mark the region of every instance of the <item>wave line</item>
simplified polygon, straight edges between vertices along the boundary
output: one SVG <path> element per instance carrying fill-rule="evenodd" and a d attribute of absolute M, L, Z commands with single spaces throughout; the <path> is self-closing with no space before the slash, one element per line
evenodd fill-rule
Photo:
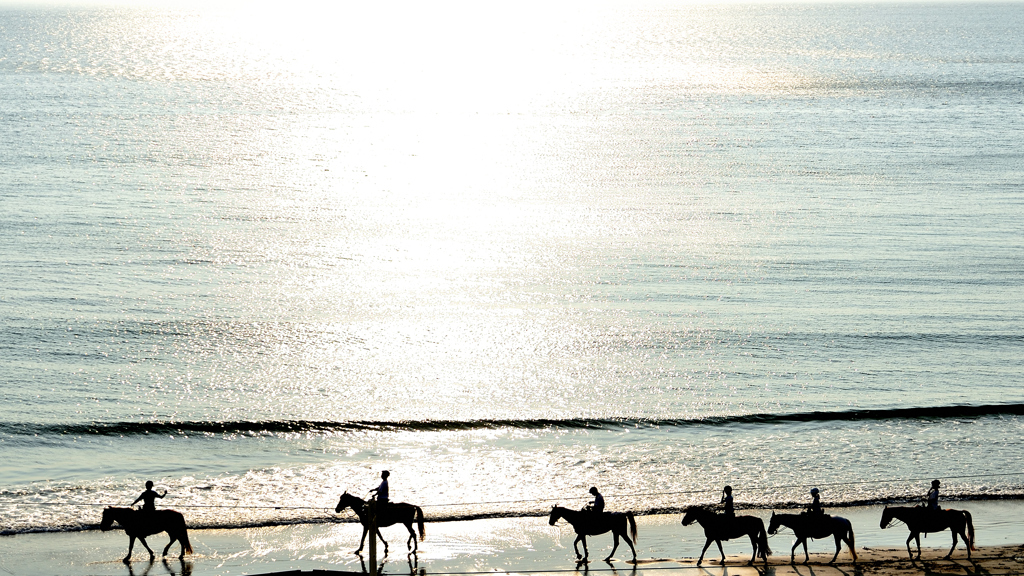
<path fill-rule="evenodd" d="M 206 434 L 211 435 L 226 435 L 239 434 L 258 435 L 365 432 L 440 432 L 509 429 L 573 429 L 618 430 L 629 428 L 681 428 L 707 426 L 763 425 L 791 423 L 884 421 L 893 420 L 970 419 L 999 416 L 1024 416 L 1024 403 L 1012 404 L 962 405 L 903 408 L 859 409 L 841 411 L 815 411 L 777 414 L 762 413 L 685 418 L 630 418 L 626 417 L 547 419 L 430 420 L 418 421 L 323 421 L 289 420 L 206 422 L 201 421 L 103 422 L 60 424 L 47 424 L 0 422 L 0 434 L 19 436 L 43 435 L 48 436 L 121 436 Z"/>

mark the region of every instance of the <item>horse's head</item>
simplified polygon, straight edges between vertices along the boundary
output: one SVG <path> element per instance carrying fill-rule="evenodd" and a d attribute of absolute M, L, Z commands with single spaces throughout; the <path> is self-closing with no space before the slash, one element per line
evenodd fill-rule
<path fill-rule="evenodd" d="M 560 511 L 557 505 L 553 507 L 549 517 L 549 525 L 554 526 L 561 517 Z"/>
<path fill-rule="evenodd" d="M 685 511 L 681 523 L 684 526 L 688 526 L 699 519 L 703 514 L 705 512 L 703 508 L 699 506 L 690 506 Z"/>
<path fill-rule="evenodd" d="M 774 536 L 778 531 L 781 525 L 780 519 L 773 510 L 770 520 L 769 525 L 767 530 L 768 534 Z"/>
<path fill-rule="evenodd" d="M 108 507 L 104 508 L 100 525 L 100 529 L 103 531 L 107 531 L 111 530 L 114 520 L 113 508 Z"/>
<path fill-rule="evenodd" d="M 358 500 L 356 497 L 349 494 L 348 495 L 347 491 L 340 496 L 339 501 L 335 509 L 335 513 L 339 513 L 346 508 L 351 506 L 355 509 L 353 505 L 353 499 Z"/>
<path fill-rule="evenodd" d="M 895 516 L 893 510 L 887 506 L 883 508 L 883 512 L 880 523 L 880 528 L 883 529 L 887 528 L 891 523 Z"/>

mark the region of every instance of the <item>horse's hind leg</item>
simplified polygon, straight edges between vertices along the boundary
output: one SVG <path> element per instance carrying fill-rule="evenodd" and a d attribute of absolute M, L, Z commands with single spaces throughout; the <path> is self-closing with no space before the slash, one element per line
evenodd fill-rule
<path fill-rule="evenodd" d="M 952 537 L 952 546 L 948 554 L 943 559 L 950 559 L 955 549 L 958 542 L 957 532 L 953 529 L 951 529 Z M 966 542 L 966 536 L 965 539 Z"/>
<path fill-rule="evenodd" d="M 835 563 L 836 560 L 841 549 L 841 536 L 837 531 L 834 535 L 836 550 L 834 557 L 830 560 L 829 564 Z"/>
<path fill-rule="evenodd" d="M 623 534 L 622 537 L 627 544 L 630 548 L 633 556 L 632 561 L 635 565 L 636 561 L 636 554 L 634 546 L 632 541 L 627 534 Z"/>
<path fill-rule="evenodd" d="M 416 535 L 411 522 L 404 525 L 409 532 L 409 538 L 407 541 L 407 547 L 410 551 L 414 552 L 418 549 Z"/>
<path fill-rule="evenodd" d="M 612 559 L 617 548 L 619 544 L 619 535 L 613 531 L 613 546 L 612 550 L 608 556 L 604 559 L 606 562 Z"/>
<path fill-rule="evenodd" d="M 162 555 L 164 557 L 166 557 L 171 546 L 177 539 L 176 537 L 172 536 L 171 536 L 170 540 L 167 545 L 164 549 Z"/>

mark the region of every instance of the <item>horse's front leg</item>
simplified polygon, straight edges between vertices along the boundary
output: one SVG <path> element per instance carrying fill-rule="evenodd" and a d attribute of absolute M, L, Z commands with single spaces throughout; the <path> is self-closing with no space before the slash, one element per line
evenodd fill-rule
<path fill-rule="evenodd" d="M 830 560 L 829 564 L 835 563 L 836 560 L 841 549 L 841 536 L 837 531 L 834 535 L 836 549 L 834 557 Z"/>
<path fill-rule="evenodd" d="M 364 526 L 361 538 L 359 548 L 353 553 L 359 554 L 363 549 L 368 532 L 368 528 Z"/>
<path fill-rule="evenodd" d="M 920 557 L 920 534 L 916 532 L 912 532 L 908 538 L 906 542 L 909 556 L 912 561 L 914 557 L 910 544 L 911 540 L 917 539 L 918 553 L 918 560 Z"/>
<path fill-rule="evenodd" d="M 720 564 L 724 565 L 725 563 L 725 558 L 724 549 L 723 551 L 721 540 L 715 540 L 715 542 L 720 552 L 721 556 Z M 753 558 L 750 563 L 751 564 L 753 564 Z"/>
<path fill-rule="evenodd" d="M 709 548 L 713 540 L 709 537 L 707 539 L 697 563 L 698 566 L 701 565 L 703 559 L 707 549 Z"/>
<path fill-rule="evenodd" d="M 800 543 L 800 539 L 798 538 L 799 539 L 795 540 L 793 545 L 791 549 L 791 564 L 795 564 L 795 550 L 799 547 Z"/>
<path fill-rule="evenodd" d="M 583 550 L 584 552 L 582 558 L 583 561 L 587 561 L 589 557 L 589 553 L 587 544 L 586 535 L 581 535 L 577 538 L 582 544 Z M 578 551 L 577 553 L 578 560 L 580 558 Z"/>
<path fill-rule="evenodd" d="M 130 541 L 127 555 L 121 560 L 125 563 L 129 563 L 132 555 L 133 547 L 134 549 L 135 539 L 136 539 L 134 535 L 129 535 Z"/>
<path fill-rule="evenodd" d="M 379 531 L 379 527 L 376 530 L 376 535 L 379 539 L 384 545 L 384 556 L 387 556 L 388 552 L 388 544 L 384 539 L 382 535 Z"/>
<path fill-rule="evenodd" d="M 808 538 L 804 538 L 802 539 L 803 545 L 803 549 L 805 553 L 805 560 L 804 564 L 810 563 L 809 562 L 809 557 L 807 543 Z"/>
<path fill-rule="evenodd" d="M 148 545 L 144 537 L 138 537 L 139 540 L 143 545 L 149 553 L 151 561 L 155 558 L 155 554 L 151 548 Z"/>

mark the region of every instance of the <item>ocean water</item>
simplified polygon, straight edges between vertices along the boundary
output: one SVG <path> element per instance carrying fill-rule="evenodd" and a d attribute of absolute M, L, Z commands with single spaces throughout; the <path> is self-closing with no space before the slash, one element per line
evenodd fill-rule
<path fill-rule="evenodd" d="M 600 487 L 611 509 L 651 513 L 717 501 L 723 484 L 731 484 L 739 506 L 798 506 L 817 485 L 826 505 L 904 501 L 922 496 L 933 477 L 951 498 L 1024 498 L 1024 67 L 1024 3 L 683 4 L 622 2 L 591 5 L 502 3 L 330 8 L 0 8 L 0 504 L 0 534 L 94 528 L 103 504 L 129 505 L 151 479 L 193 526 L 225 527 L 350 520 L 332 511 L 341 491 L 364 495 L 390 469 L 392 499 L 421 505 L 430 520 L 541 514 L 553 504 L 582 505 L 592 484 Z"/>

